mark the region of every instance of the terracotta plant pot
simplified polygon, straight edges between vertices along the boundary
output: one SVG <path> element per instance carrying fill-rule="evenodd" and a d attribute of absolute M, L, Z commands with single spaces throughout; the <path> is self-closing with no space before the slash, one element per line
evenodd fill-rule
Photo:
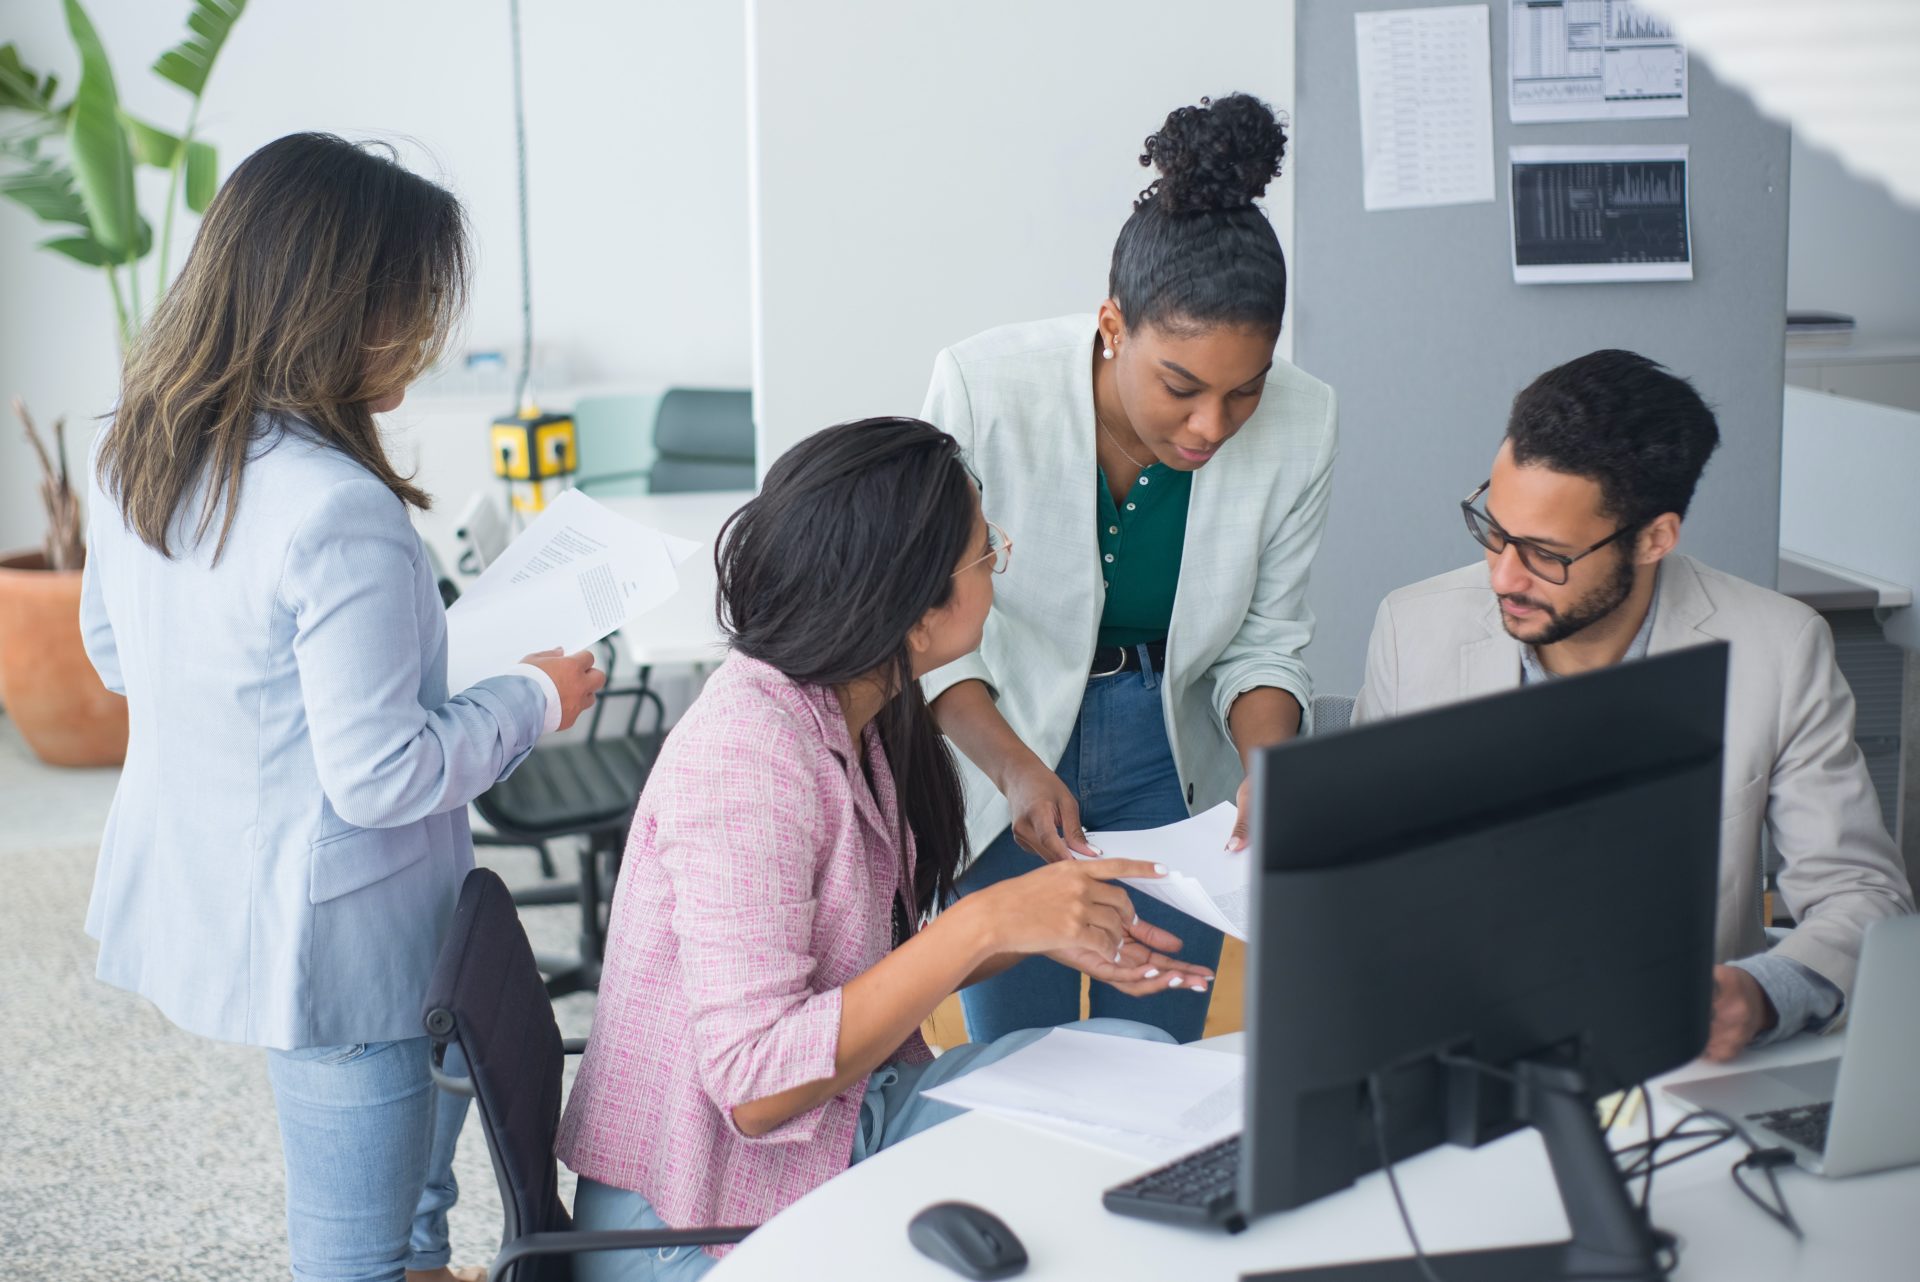
<path fill-rule="evenodd" d="M 36 551 L 0 556 L 0 699 L 30 748 L 45 763 L 66 766 L 108 766 L 123 763 L 128 739 L 127 700 L 105 689 L 84 651 L 79 625 L 80 571 L 47 571 L 43 555 Z"/>

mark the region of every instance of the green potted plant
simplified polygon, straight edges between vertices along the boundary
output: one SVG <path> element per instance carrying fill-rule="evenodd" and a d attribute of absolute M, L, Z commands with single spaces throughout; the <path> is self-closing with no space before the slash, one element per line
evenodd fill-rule
<path fill-rule="evenodd" d="M 122 109 L 110 61 L 79 0 L 63 0 L 66 22 L 81 64 L 78 85 L 63 103 L 56 78 L 29 69 L 12 43 L 0 45 L 0 195 L 23 207 L 55 232 L 40 247 L 104 274 L 113 298 L 122 352 L 170 280 L 169 253 L 176 210 L 203 213 L 217 188 L 217 155 L 210 145 L 196 137 L 199 109 L 213 65 L 246 0 L 191 0 L 187 38 L 161 55 L 151 69 L 190 97 L 184 130 L 176 135 L 134 117 Z M 82 516 L 65 448 L 63 420 L 56 422 L 49 441 L 39 433 L 25 407 L 15 400 L 15 410 L 39 459 L 48 533 L 42 548 L 0 556 L 0 699 L 30 747 L 49 764 L 112 765 L 124 758 L 127 730 L 125 702 L 102 687 L 84 653 L 78 625 L 81 563 L 84 556 Z M 170 174 L 159 236 L 138 206 L 134 177 L 137 164 L 163 169 Z M 149 292 L 142 287 L 141 271 L 158 246 Z"/>

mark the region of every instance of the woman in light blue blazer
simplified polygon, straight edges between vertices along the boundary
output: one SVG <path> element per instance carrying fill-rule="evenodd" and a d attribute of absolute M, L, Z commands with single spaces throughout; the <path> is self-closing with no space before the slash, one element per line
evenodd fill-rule
<path fill-rule="evenodd" d="M 1286 265 L 1273 228 L 1255 202 L 1278 171 L 1287 139 L 1269 107 L 1239 94 L 1172 112 L 1140 157 L 1161 171 L 1120 232 L 1099 313 L 992 329 L 939 354 L 923 416 L 961 440 L 980 479 L 984 509 L 1023 549 L 998 592 L 979 651 L 922 679 L 943 729 L 963 753 L 970 839 L 979 856 L 958 883 L 963 895 L 1090 847 L 1085 831 L 1155 828 L 1234 799 L 1240 816 L 1229 847 L 1244 847 L 1250 754 L 1299 732 L 1312 692 L 1301 652 L 1312 634 L 1306 579 L 1323 530 L 1336 444 L 1335 397 L 1326 386 L 1275 356 L 1286 300 Z M 1079 974 L 1045 959 L 1029 959 L 961 994 L 971 1037 L 1079 1020 Z M 1187 1041 L 1202 1034 L 1210 986 L 1170 974 L 1167 992 L 1141 999 L 1095 983 L 1090 1014 L 1150 1022 Z M 1221 951 L 1221 934 L 1154 900 L 1137 898 L 1140 917 L 1182 939 L 1181 959 L 1211 969 Z"/>
<path fill-rule="evenodd" d="M 572 721 L 603 681 L 587 655 L 545 654 L 456 694 L 447 690 L 445 613 L 408 512 L 429 500 L 387 461 L 374 420 L 438 354 L 462 305 L 467 254 L 463 214 L 453 196 L 390 161 L 334 137 L 304 133 L 279 140 L 244 161 L 213 202 L 182 273 L 128 356 L 118 409 L 96 448 L 81 621 L 88 652 L 106 685 L 129 699 L 130 746 L 101 849 L 86 930 L 100 941 L 99 978 L 144 996 L 186 1031 L 265 1048 L 286 1156 L 288 1230 L 295 1278 L 449 1277 L 445 1212 L 455 1196 L 450 1164 L 465 1101 L 435 1103 L 420 1005 L 461 878 L 474 862 L 465 806 L 519 763 L 542 733 Z"/>

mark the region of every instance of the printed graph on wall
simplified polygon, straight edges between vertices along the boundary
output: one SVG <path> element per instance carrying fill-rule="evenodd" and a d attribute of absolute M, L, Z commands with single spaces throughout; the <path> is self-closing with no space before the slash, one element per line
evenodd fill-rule
<path fill-rule="evenodd" d="M 1513 274 L 1517 283 L 1560 283 L 1691 280 L 1693 248 L 1690 231 L 1686 146 L 1645 146 L 1641 147 L 1510 147 Z"/>

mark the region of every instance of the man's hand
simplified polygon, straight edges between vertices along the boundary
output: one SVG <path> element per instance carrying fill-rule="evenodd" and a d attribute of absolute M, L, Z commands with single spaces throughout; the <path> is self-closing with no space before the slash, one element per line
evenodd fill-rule
<path fill-rule="evenodd" d="M 1722 964 L 1715 966 L 1713 974 L 1714 987 L 1710 1032 L 1704 1055 L 1709 1061 L 1723 1062 L 1732 1059 L 1759 1034 L 1775 1026 L 1779 1017 L 1758 981 L 1742 968 Z"/>
<path fill-rule="evenodd" d="M 1239 851 L 1245 849 L 1249 839 L 1250 829 L 1251 779 L 1245 777 L 1236 794 L 1236 819 L 1225 848 L 1229 851 Z"/>

